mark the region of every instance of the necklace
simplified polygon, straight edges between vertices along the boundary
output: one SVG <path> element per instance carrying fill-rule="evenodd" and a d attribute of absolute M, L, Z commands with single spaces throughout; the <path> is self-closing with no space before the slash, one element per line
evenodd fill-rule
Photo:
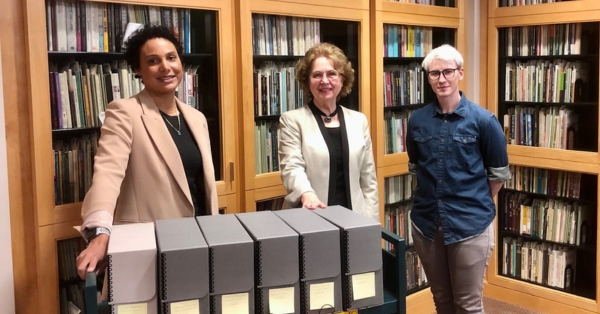
<path fill-rule="evenodd" d="M 339 107 L 340 106 L 336 105 L 336 109 L 331 113 L 328 115 L 326 114 L 322 111 L 315 105 L 315 107 L 319 113 L 323 116 L 324 116 L 324 121 L 327 123 L 331 122 L 331 118 L 335 116 L 338 113 Z"/>
<path fill-rule="evenodd" d="M 178 136 L 181 136 L 181 129 L 180 116 L 178 111 L 176 107 L 176 114 L 178 122 L 178 128 L 175 128 L 167 118 L 165 117 L 166 113 L 163 113 L 161 110 L 160 112 L 163 117 L 163 118 L 171 128 L 177 132 Z"/>

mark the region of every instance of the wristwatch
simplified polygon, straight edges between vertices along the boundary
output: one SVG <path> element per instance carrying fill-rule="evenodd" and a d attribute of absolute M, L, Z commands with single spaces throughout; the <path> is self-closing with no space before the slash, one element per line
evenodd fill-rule
<path fill-rule="evenodd" d="M 85 232 L 86 240 L 88 243 L 93 239 L 101 234 L 105 234 L 109 236 L 110 236 L 110 231 L 108 228 L 102 227 L 94 227 L 96 228 L 87 229 L 87 227 Z"/>

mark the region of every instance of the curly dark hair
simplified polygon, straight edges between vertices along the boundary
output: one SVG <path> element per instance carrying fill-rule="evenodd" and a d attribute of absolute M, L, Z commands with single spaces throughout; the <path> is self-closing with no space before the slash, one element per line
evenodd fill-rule
<path fill-rule="evenodd" d="M 296 75 L 304 94 L 306 101 L 312 100 L 313 96 L 310 90 L 310 77 L 314 60 L 320 57 L 325 57 L 333 61 L 333 65 L 336 71 L 340 74 L 343 79 L 343 85 L 337 99 L 338 100 L 346 96 L 351 92 L 355 78 L 353 69 L 351 63 L 341 49 L 330 43 L 320 43 L 315 45 L 306 52 L 304 57 L 298 60 L 295 67 Z"/>
<path fill-rule="evenodd" d="M 129 38 L 125 44 L 126 46 L 126 50 L 124 56 L 128 64 L 132 66 L 133 70 L 138 70 L 140 67 L 140 52 L 143 45 L 149 40 L 156 38 L 163 38 L 173 43 L 176 49 L 177 53 L 181 56 L 183 49 L 181 44 L 177 37 L 170 28 L 159 25 L 145 25 L 142 29 L 138 30 Z"/>

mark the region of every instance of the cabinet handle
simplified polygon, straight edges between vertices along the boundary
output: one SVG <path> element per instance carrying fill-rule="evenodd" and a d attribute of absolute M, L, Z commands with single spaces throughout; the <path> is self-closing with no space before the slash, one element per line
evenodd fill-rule
<path fill-rule="evenodd" d="M 235 177 L 234 166 L 234 162 L 230 162 L 229 164 L 230 168 L 230 179 L 233 183 Z"/>

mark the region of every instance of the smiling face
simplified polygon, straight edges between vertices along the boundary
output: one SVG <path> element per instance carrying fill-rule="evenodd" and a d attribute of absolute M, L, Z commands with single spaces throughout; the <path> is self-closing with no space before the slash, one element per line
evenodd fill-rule
<path fill-rule="evenodd" d="M 462 68 L 459 70 L 455 61 L 448 61 L 440 59 L 433 59 L 429 65 L 428 72 L 439 71 L 440 74 L 438 79 L 433 79 L 428 76 L 429 82 L 438 99 L 450 97 L 454 96 L 459 95 L 458 83 L 463 77 L 464 72 Z M 444 76 L 441 72 L 451 69 L 449 70 L 458 69 L 452 74 Z M 448 77 L 452 75 L 452 77 Z"/>
<path fill-rule="evenodd" d="M 182 79 L 182 65 L 175 47 L 169 40 L 162 38 L 154 38 L 149 40 L 141 47 L 140 54 L 140 68 L 136 71 L 139 76 L 141 76 L 146 90 L 157 95 L 161 95 L 173 93 Z"/>
<path fill-rule="evenodd" d="M 311 71 L 309 76 L 310 84 L 310 90 L 314 98 L 315 103 L 323 105 L 330 105 L 335 103 L 343 85 L 343 78 L 335 68 L 332 60 L 325 57 L 318 57 L 313 62 Z"/>

